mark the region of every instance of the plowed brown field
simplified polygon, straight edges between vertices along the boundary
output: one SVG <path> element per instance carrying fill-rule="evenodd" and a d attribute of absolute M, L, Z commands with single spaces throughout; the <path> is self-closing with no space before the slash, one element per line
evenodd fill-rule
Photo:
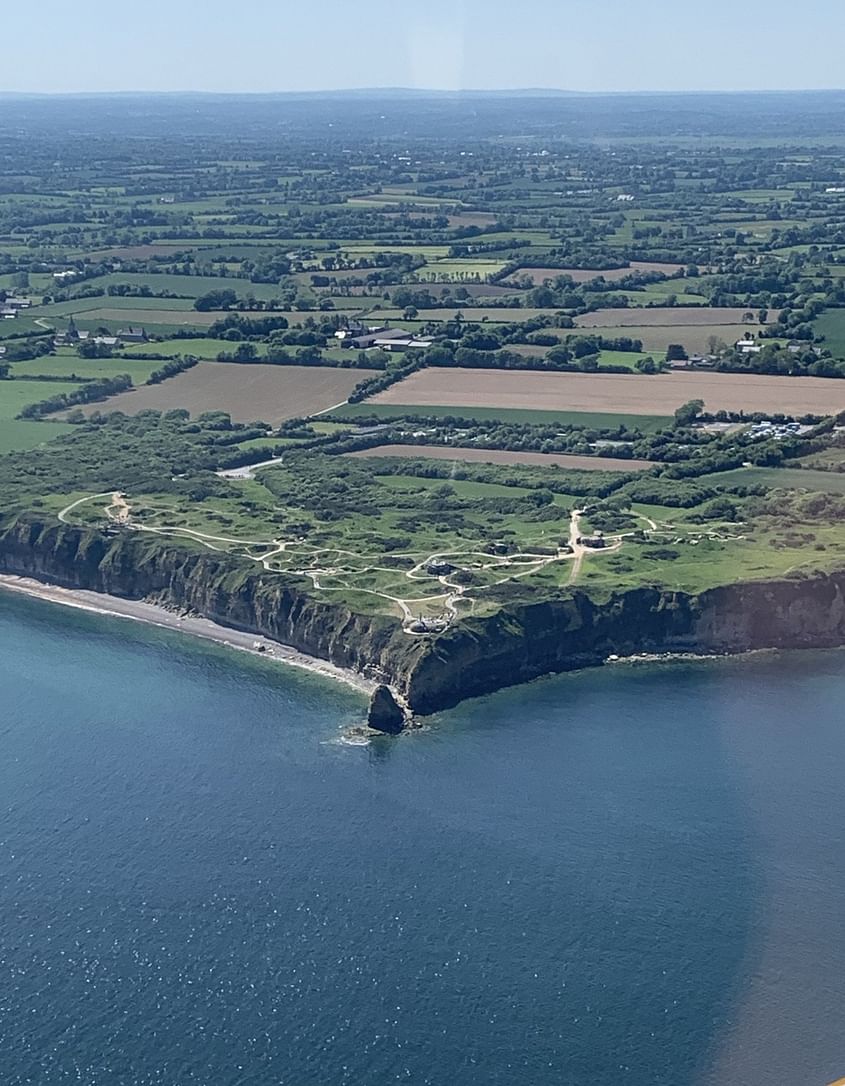
<path fill-rule="evenodd" d="M 709 410 L 829 415 L 845 409 L 845 381 L 821 378 L 728 374 L 699 371 L 673 372 L 656 376 L 433 368 L 422 370 L 376 395 L 370 403 L 422 406 L 443 406 L 658 415 L 671 415 L 676 408 L 693 399 L 702 399 Z"/>
<path fill-rule="evenodd" d="M 163 411 L 180 408 L 188 410 L 194 416 L 210 411 L 225 411 L 236 421 L 261 420 L 276 426 L 286 419 L 315 413 L 345 402 L 355 385 L 376 371 L 338 368 L 202 362 L 191 369 L 157 385 L 142 386 L 85 408 L 86 413 L 118 411 L 131 415 L 150 409 Z"/>

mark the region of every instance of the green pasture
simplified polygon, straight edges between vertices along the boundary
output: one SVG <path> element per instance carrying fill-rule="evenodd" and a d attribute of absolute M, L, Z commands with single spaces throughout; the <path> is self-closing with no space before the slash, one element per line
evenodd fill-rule
<path fill-rule="evenodd" d="M 127 285 L 139 287 L 148 287 L 154 291 L 171 290 L 175 295 L 190 299 L 195 299 L 212 291 L 231 289 L 241 298 L 252 296 L 259 300 L 270 300 L 279 296 L 280 291 L 278 285 L 253 283 L 245 279 L 233 277 L 198 276 L 167 273 L 147 273 L 113 272 L 90 281 L 90 284 L 107 290 L 109 286 Z M 99 300 L 102 305 L 110 305 L 120 299 L 107 297 Z M 158 299 L 146 299 L 147 303 Z"/>
<path fill-rule="evenodd" d="M 153 353 L 173 357 L 180 355 L 192 355 L 202 359 L 214 360 L 221 351 L 233 352 L 239 343 L 221 339 L 196 337 L 197 338 L 172 338 L 148 343 L 127 345 L 123 350 L 123 357 L 130 359 L 134 356 Z M 260 355 L 266 353 L 265 344 L 255 344 Z M 158 368 L 161 363 L 154 363 L 152 368 Z"/>
<path fill-rule="evenodd" d="M 69 432 L 72 427 L 61 423 L 21 420 L 15 418 L 24 407 L 47 399 L 59 393 L 68 393 L 80 387 L 78 382 L 18 381 L 6 379 L 0 381 L 0 453 L 30 450 L 60 434 Z"/>
<path fill-rule="evenodd" d="M 73 431 L 73 426 L 64 423 L 49 421 L 29 421 L 5 418 L 0 415 L 0 454 L 12 452 L 25 452 L 33 449 L 58 436 Z M 2 411 L 2 399 L 0 399 L 0 411 Z"/>
<path fill-rule="evenodd" d="M 815 334 L 824 336 L 823 346 L 831 351 L 834 356 L 839 359 L 845 359 L 845 308 L 841 309 L 830 309 L 823 313 L 814 321 L 813 326 Z"/>
<path fill-rule="evenodd" d="M 33 360 L 14 363 L 12 367 L 12 376 L 17 377 L 62 377 L 71 382 L 77 378 L 88 379 L 101 379 L 121 374 L 129 374 L 135 386 L 143 384 L 147 381 L 151 373 L 162 366 L 163 362 L 117 357 L 102 359 L 83 359 L 74 354 L 67 355 L 43 356 Z"/>
<path fill-rule="evenodd" d="M 709 485 L 738 486 L 752 486 L 761 485 L 769 488 L 790 489 L 845 495 L 845 473 L 830 471 L 820 471 L 809 468 L 774 468 L 752 467 L 708 475 L 705 482 Z"/>

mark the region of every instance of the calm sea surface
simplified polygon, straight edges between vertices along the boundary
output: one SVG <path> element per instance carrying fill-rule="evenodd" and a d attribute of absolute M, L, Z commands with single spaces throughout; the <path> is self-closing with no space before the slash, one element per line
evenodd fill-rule
<path fill-rule="evenodd" d="M 0 1079 L 4 1084 L 378 1086 L 395 1082 L 439 1086 L 814 1086 L 845 1075 L 845 653 L 594 671 L 537 683 L 463 706 L 425 732 L 356 749 L 336 742 L 343 727 L 361 720 L 365 705 L 354 692 L 299 672 L 150 628 L 0 594 Z"/>

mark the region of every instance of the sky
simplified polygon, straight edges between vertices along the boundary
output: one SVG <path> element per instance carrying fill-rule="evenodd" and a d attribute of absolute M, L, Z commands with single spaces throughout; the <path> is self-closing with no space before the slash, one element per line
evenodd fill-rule
<path fill-rule="evenodd" d="M 3 4 L 2 31 L 6 46 L 0 71 L 0 92 L 169 91 L 270 92 L 385 87 L 456 90 L 477 89 L 548 88 L 582 91 L 802 89 L 842 88 L 845 83 L 841 54 L 845 33 L 845 0 L 711 0 L 699 5 L 672 0 L 294 0 L 143 0 L 130 6 L 107 0 L 39 0 L 38 5 Z"/>

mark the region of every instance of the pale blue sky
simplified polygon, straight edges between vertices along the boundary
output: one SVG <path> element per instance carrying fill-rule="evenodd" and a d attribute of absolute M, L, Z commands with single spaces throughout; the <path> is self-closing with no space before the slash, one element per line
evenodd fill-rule
<path fill-rule="evenodd" d="M 586 91 L 840 88 L 845 86 L 845 0 L 707 0 L 697 5 L 684 0 L 287 0 L 144 0 L 128 5 L 115 0 L 41 0 L 36 4 L 4 4 L 1 29 L 6 43 L 0 68 L 0 90 L 28 92 L 166 90 L 264 92 L 388 86 L 453 89 L 544 87 Z"/>

